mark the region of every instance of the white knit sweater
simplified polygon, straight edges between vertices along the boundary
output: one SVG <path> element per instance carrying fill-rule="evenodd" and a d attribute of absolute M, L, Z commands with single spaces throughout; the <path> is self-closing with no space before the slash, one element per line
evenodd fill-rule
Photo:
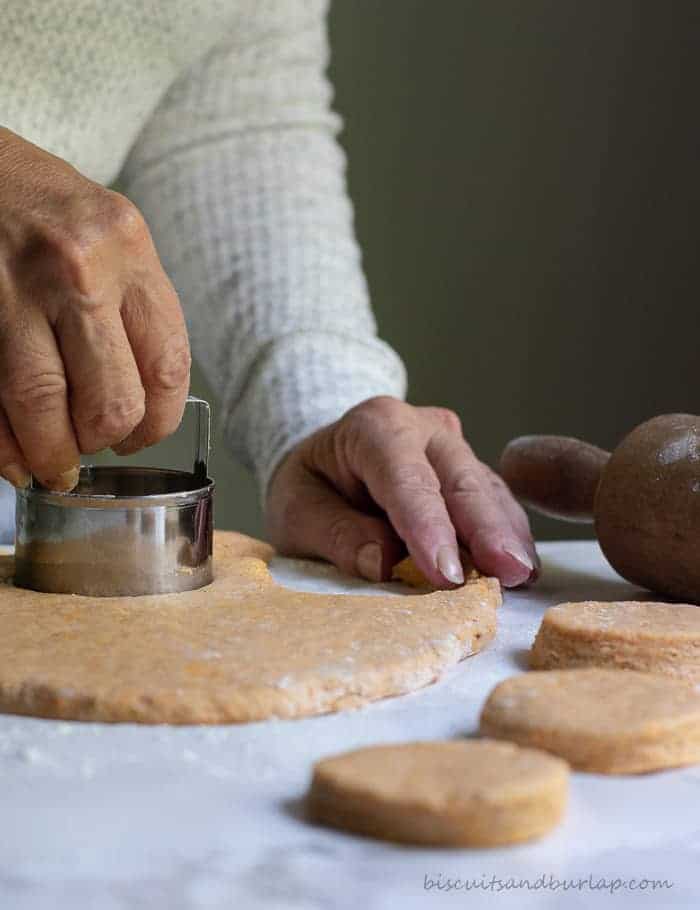
<path fill-rule="evenodd" d="M 331 91 L 324 74 L 327 58 L 324 0 L 4 0 L 0 10 L 0 123 L 69 162 L 89 178 L 117 186 L 134 200 L 146 217 L 165 268 L 181 296 L 195 358 L 221 399 L 227 439 L 235 455 L 255 471 L 263 490 L 279 458 L 314 429 L 333 421 L 356 402 L 377 394 L 404 395 L 405 374 L 398 356 L 376 336 L 345 186 L 345 159 L 335 139 L 340 120 L 330 109 Z"/>

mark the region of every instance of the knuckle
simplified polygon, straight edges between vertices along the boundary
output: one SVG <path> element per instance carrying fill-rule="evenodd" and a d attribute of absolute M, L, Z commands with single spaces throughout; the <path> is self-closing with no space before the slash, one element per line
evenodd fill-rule
<path fill-rule="evenodd" d="M 49 262 L 53 263 L 60 284 L 68 287 L 82 295 L 88 296 L 99 284 L 99 277 L 95 269 L 95 250 L 99 243 L 93 227 L 86 222 L 82 222 L 79 226 L 72 228 L 63 227 L 50 233 L 45 239 L 45 244 Z"/>
<path fill-rule="evenodd" d="M 399 400 L 386 396 L 379 396 L 364 401 L 347 412 L 340 424 L 340 436 L 354 458 L 368 463 L 376 460 L 390 438 L 394 445 L 402 441 L 408 444 L 420 437 L 415 421 L 412 417 L 412 408 Z"/>
<path fill-rule="evenodd" d="M 460 417 L 455 412 L 450 409 L 444 408 L 439 408 L 439 418 L 448 430 L 457 433 L 462 433 L 462 425 Z"/>
<path fill-rule="evenodd" d="M 442 407 L 428 407 L 430 408 L 418 409 L 423 411 L 433 422 L 437 422 L 441 428 L 451 433 L 462 433 L 462 426 L 460 418 L 455 412 L 448 408 Z"/>
<path fill-rule="evenodd" d="M 186 338 L 178 338 L 166 346 L 166 350 L 160 353 L 152 363 L 145 376 L 147 386 L 152 390 L 165 393 L 178 391 L 188 384 L 191 366 L 191 355 L 189 345 Z"/>
<path fill-rule="evenodd" d="M 137 207 L 124 196 L 113 191 L 101 189 L 82 200 L 70 217 L 61 224 L 45 229 L 42 235 L 42 247 L 48 254 L 51 260 L 58 264 L 58 268 L 64 279 L 82 293 L 88 294 L 96 282 L 91 280 L 92 275 L 99 272 L 99 252 L 105 244 L 116 240 L 122 244 L 142 244 L 148 236 L 148 229 L 144 219 Z"/>
<path fill-rule="evenodd" d="M 90 283 L 89 279 L 91 264 L 91 254 L 92 244 L 87 230 L 83 226 L 72 230 L 64 228 L 53 231 L 46 236 L 45 243 L 49 254 L 56 263 L 66 282 L 83 293 L 87 293 Z"/>
<path fill-rule="evenodd" d="M 143 241 L 148 235 L 148 230 L 146 222 L 138 207 L 127 197 L 120 193 L 113 191 L 107 191 L 105 198 L 105 212 L 106 222 L 109 230 L 123 240 L 132 241 Z"/>
<path fill-rule="evenodd" d="M 472 470 L 468 468 L 461 468 L 454 472 L 446 485 L 446 493 L 449 495 L 467 498 L 474 498 L 480 496 L 483 491 L 483 480 Z"/>
<path fill-rule="evenodd" d="M 145 403 L 143 394 L 139 395 L 133 395 L 109 400 L 101 405 L 97 412 L 86 416 L 76 415 L 76 423 L 79 429 L 81 446 L 85 451 L 85 446 L 100 448 L 120 442 L 125 439 L 142 420 L 145 413 Z"/>
<path fill-rule="evenodd" d="M 406 410 L 409 406 L 400 400 L 391 396 L 385 395 L 381 395 L 364 400 L 354 407 L 348 413 L 348 417 L 356 419 L 375 421 L 380 420 L 384 421 L 388 419 L 394 420 L 400 415 L 405 415 Z"/>
<path fill-rule="evenodd" d="M 67 384 L 65 376 L 61 371 L 47 370 L 14 380 L 10 379 L 7 384 L 6 392 L 4 397 L 6 406 L 16 412 L 37 417 L 52 412 L 65 398 L 67 394 Z"/>

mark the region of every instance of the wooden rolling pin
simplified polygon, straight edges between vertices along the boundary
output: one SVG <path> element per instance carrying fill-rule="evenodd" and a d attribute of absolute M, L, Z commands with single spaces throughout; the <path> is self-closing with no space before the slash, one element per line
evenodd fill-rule
<path fill-rule="evenodd" d="M 600 545 L 611 565 L 626 579 L 669 597 L 700 603 L 700 416 L 681 414 L 658 416 L 640 425 L 625 437 L 612 454 L 578 439 L 553 436 L 527 436 L 513 440 L 505 447 L 500 464 L 501 474 L 516 496 L 529 506 L 545 514 L 572 521 L 593 521 Z"/>

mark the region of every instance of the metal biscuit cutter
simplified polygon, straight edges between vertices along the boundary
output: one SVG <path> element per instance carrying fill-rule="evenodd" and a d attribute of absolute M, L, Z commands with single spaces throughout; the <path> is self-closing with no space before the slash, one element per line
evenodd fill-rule
<path fill-rule="evenodd" d="M 196 449 L 192 472 L 157 467 L 82 465 L 78 485 L 69 493 L 52 492 L 33 482 L 28 488 L 17 492 L 15 585 L 44 592 L 81 594 L 100 597 L 180 592 L 199 588 L 212 581 L 213 505 L 214 482 L 207 476 L 210 445 L 210 408 L 207 402 L 189 395 L 186 406 L 196 411 Z"/>

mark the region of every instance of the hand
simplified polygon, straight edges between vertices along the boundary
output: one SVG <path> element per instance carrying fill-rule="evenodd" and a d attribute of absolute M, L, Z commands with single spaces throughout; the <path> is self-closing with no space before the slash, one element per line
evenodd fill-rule
<path fill-rule="evenodd" d="M 124 455 L 168 436 L 180 423 L 189 383 L 190 351 L 179 300 L 159 261 L 147 227 L 139 212 L 126 198 L 83 177 L 66 162 L 30 144 L 8 130 L 0 128 L 0 474 L 17 486 L 26 486 L 31 471 L 49 489 L 70 490 L 77 482 L 80 455 L 111 446 Z"/>
<path fill-rule="evenodd" d="M 408 550 L 426 577 L 437 587 L 464 582 L 457 545 L 467 546 L 477 568 L 512 588 L 536 578 L 539 563 L 525 513 L 497 474 L 477 459 L 462 434 L 459 418 L 449 410 L 430 407 L 414 407 L 387 396 L 365 401 L 346 413 L 340 420 L 310 436 L 289 453 L 274 473 L 268 492 L 267 519 L 271 541 L 285 555 L 324 557 L 346 573 L 360 575 L 372 581 L 388 580 L 392 568 Z"/>

